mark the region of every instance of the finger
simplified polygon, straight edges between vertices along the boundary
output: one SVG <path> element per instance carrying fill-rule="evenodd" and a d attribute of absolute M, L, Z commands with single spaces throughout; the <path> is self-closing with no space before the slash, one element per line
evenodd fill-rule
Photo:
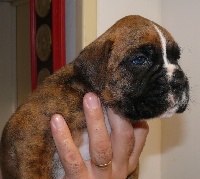
<path fill-rule="evenodd" d="M 112 151 L 110 137 L 107 130 L 104 118 L 104 116 L 100 102 L 100 101 L 96 94 L 92 93 L 87 93 L 84 97 L 83 103 L 86 120 L 88 131 L 91 160 L 94 164 L 98 165 L 105 164 L 109 163 L 112 159 Z M 109 176 L 104 176 L 112 173 L 107 171 L 110 170 L 111 172 L 111 164 L 110 166 L 103 170 L 98 170 L 100 169 L 96 167 L 95 166 L 94 170 L 97 169 L 98 171 L 95 172 L 105 173 L 101 175 L 101 178 L 105 178 Z"/>
<path fill-rule="evenodd" d="M 146 121 L 140 121 L 133 124 L 134 131 L 135 141 L 135 143 L 134 148 L 129 160 L 129 174 L 133 172 L 136 168 L 139 161 L 139 158 L 140 156 L 146 141 L 147 136 L 149 131 L 149 127 Z"/>
<path fill-rule="evenodd" d="M 122 178 L 127 175 L 128 171 L 128 164 L 129 158 L 133 150 L 134 144 L 134 131 L 132 126 L 131 123 L 117 115 L 112 109 L 108 109 L 107 111 L 110 124 L 112 129 L 111 136 L 112 145 L 113 153 L 113 170 L 115 174 L 118 171 L 120 171 L 121 178 Z"/>
<path fill-rule="evenodd" d="M 51 119 L 51 127 L 52 133 L 57 150 L 59 154 L 60 159 L 64 168 L 66 177 L 69 178 L 87 178 L 86 175 L 87 175 L 86 170 L 86 166 L 85 166 L 81 156 L 78 149 L 75 144 L 73 140 L 69 129 L 66 123 L 61 115 L 57 115 L 56 113 Z"/>

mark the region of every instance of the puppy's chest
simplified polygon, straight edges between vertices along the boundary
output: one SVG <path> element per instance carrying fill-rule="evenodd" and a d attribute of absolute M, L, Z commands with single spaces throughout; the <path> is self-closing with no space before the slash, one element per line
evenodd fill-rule
<path fill-rule="evenodd" d="M 65 171 L 64 170 L 61 162 L 57 151 L 54 154 L 53 161 L 52 174 L 52 178 L 55 179 L 63 179 L 64 175 L 65 175 Z M 86 161 L 90 160 L 89 145 L 89 139 L 87 131 L 86 130 L 83 134 L 82 139 L 82 143 L 79 148 L 80 153 L 84 161 Z M 105 109 L 104 110 L 104 115 L 105 121 L 109 135 L 111 133 L 111 129 L 108 119 L 107 113 Z"/>

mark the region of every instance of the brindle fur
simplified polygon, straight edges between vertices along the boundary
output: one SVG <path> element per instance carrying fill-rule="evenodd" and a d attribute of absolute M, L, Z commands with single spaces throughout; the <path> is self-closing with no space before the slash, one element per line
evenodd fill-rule
<path fill-rule="evenodd" d="M 158 48 L 162 47 L 161 46 L 158 35 L 152 25 L 154 23 L 139 16 L 128 16 L 119 21 L 100 37 L 84 49 L 76 59 L 71 63 L 46 79 L 40 87 L 34 92 L 28 98 L 17 110 L 6 125 L 3 132 L 1 142 L 1 168 L 4 179 L 9 179 L 16 178 L 20 179 L 39 178 L 51 178 L 51 171 L 53 154 L 56 151 L 50 130 L 50 119 L 53 114 L 62 114 L 66 121 L 78 146 L 81 144 L 81 136 L 86 127 L 82 104 L 83 96 L 90 91 L 97 93 L 105 107 L 112 107 L 120 116 L 130 117 L 128 114 L 124 113 L 120 103 L 119 107 L 116 103 L 124 100 L 124 94 L 132 88 L 133 84 L 130 84 L 135 77 L 120 64 L 127 57 L 136 49 L 143 45 L 152 44 Z M 167 38 L 169 44 L 174 42 L 173 38 L 166 30 L 159 26 Z M 141 117 L 133 118 L 130 120 L 139 120 Z M 156 114 L 149 117 L 150 118 L 159 115 Z M 161 110 L 159 114 L 167 108 Z"/>

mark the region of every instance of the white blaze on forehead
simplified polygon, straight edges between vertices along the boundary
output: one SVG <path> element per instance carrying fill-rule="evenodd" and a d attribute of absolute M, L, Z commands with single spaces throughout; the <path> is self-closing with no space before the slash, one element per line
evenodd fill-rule
<path fill-rule="evenodd" d="M 176 67 L 175 65 L 170 63 L 167 58 L 167 52 L 166 45 L 167 47 L 166 39 L 164 35 L 158 27 L 154 24 L 154 27 L 159 35 L 161 43 L 163 58 L 164 62 L 164 66 L 167 70 L 167 74 L 169 77 L 170 78 L 171 78 L 173 73 L 176 68 Z"/>
<path fill-rule="evenodd" d="M 166 44 L 167 46 L 166 39 L 163 34 L 160 30 L 155 24 L 154 26 L 156 30 L 159 35 L 161 42 L 162 48 L 163 58 L 165 66 L 169 65 L 169 63 L 167 57 Z"/>

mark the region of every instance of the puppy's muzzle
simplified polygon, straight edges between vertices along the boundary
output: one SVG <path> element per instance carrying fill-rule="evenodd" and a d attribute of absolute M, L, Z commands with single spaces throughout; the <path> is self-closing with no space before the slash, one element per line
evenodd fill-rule
<path fill-rule="evenodd" d="M 189 86 L 187 77 L 185 75 L 182 70 L 178 69 L 176 70 L 175 70 L 169 83 L 170 90 L 168 96 L 169 106 L 167 110 L 164 114 L 161 115 L 162 118 L 171 116 L 175 113 L 181 113 L 185 111 L 187 107 L 189 99 Z"/>

